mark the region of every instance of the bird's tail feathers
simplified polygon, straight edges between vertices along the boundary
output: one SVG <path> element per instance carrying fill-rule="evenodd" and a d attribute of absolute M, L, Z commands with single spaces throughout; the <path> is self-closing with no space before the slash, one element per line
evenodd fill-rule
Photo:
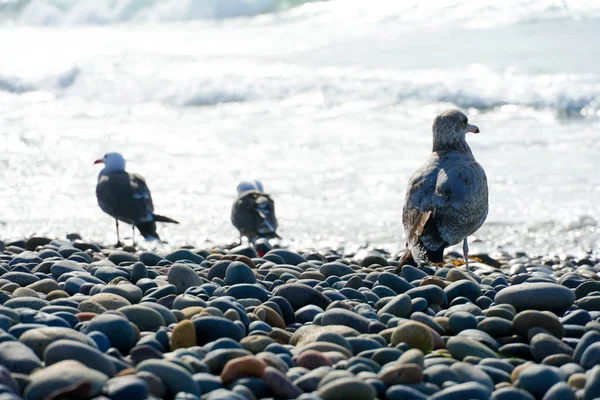
<path fill-rule="evenodd" d="M 148 222 L 143 222 L 136 225 L 136 226 L 146 241 L 147 240 L 160 240 L 160 238 L 156 231 L 156 224 L 153 220 Z"/>
<path fill-rule="evenodd" d="M 413 245 L 407 244 L 404 254 L 400 257 L 399 261 L 399 265 L 396 271 L 399 272 L 402 266 L 407 265 L 412 265 L 417 267 L 421 265 L 426 263 L 428 259 L 428 254 L 426 249 L 420 241 L 417 241 L 417 243 Z"/>
<path fill-rule="evenodd" d="M 163 215 L 154 214 L 154 220 L 158 222 L 170 223 L 179 224 L 179 222 L 175 220 L 168 217 L 162 216 Z"/>

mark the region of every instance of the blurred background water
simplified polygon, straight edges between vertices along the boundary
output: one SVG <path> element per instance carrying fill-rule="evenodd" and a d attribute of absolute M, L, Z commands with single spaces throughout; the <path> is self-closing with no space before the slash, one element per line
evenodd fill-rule
<path fill-rule="evenodd" d="M 108 151 L 121 151 L 128 160 L 128 170 L 144 174 L 152 191 L 157 212 L 182 221 L 178 226 L 162 226 L 158 232 L 171 244 L 225 243 L 238 237 L 228 218 L 238 180 L 259 178 L 276 200 L 281 233 L 292 246 L 376 246 L 398 251 L 404 244 L 401 213 L 407 179 L 430 152 L 432 118 L 449 106 L 463 109 L 483 133 L 467 137 L 476 157 L 487 171 L 490 189 L 490 214 L 472 247 L 488 250 L 503 249 L 533 252 L 576 252 L 600 246 L 600 45 L 600 1 L 509 0 L 505 1 L 457 0 L 436 1 L 342 0 L 319 1 L 281 0 L 0 0 L 0 236 L 5 238 L 39 234 L 58 236 L 75 231 L 92 240 L 114 242 L 114 222 L 98 208 L 94 194 L 98 168 L 91 163 Z"/>

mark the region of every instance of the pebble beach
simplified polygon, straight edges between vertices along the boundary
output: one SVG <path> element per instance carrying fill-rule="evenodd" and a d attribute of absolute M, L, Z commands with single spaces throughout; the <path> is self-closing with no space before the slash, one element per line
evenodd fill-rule
<path fill-rule="evenodd" d="M 70 240 L 40 237 L 0 242 L 0 400 L 85 399 L 139 400 L 146 399 L 321 399 L 386 400 L 407 399 L 585 399 L 600 398 L 600 283 L 597 278 L 600 261 L 594 253 L 584 257 L 531 257 L 524 253 L 474 254 L 467 273 L 459 254 L 447 253 L 446 264 L 420 268 L 406 265 L 396 272 L 398 255 L 373 250 L 342 256 L 332 251 L 294 251 L 262 243 L 255 248 L 180 248 L 164 253 L 137 250 L 132 245 L 116 250 L 69 234 Z"/>
<path fill-rule="evenodd" d="M 587 0 L 400 0 L 0 0 L 0 373 L 0 400 L 600 400 L 600 72 L 600 3 Z M 428 160 L 433 148 L 447 152 L 438 174 Z M 453 125 L 433 118 L 450 108 Z M 241 201 L 242 193 L 256 192 L 252 202 Z M 455 134 L 477 133 L 463 143 Z"/>

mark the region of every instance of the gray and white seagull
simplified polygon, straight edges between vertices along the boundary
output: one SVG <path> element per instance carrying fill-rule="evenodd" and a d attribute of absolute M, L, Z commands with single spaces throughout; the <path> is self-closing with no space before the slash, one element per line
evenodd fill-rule
<path fill-rule="evenodd" d="M 179 223 L 175 220 L 154 213 L 154 209 L 150 191 L 143 177 L 137 174 L 125 172 L 125 160 L 121 154 L 116 152 L 106 153 L 101 159 L 96 160 L 95 164 L 104 163 L 104 168 L 99 172 L 96 193 L 99 206 L 106 213 L 115 218 L 117 234 L 117 246 L 121 246 L 119 231 L 119 220 L 132 225 L 132 240 L 136 226 L 146 240 L 160 240 L 156 230 L 156 222 Z"/>
<path fill-rule="evenodd" d="M 432 153 L 425 162 L 411 177 L 408 184 L 402 218 L 406 236 L 406 251 L 400 259 L 400 265 L 415 263 L 419 265 L 428 262 L 442 262 L 444 249 L 450 246 L 463 242 L 463 250 L 466 267 L 468 271 L 468 243 L 467 238 L 481 227 L 488 215 L 488 191 L 486 175 L 481 165 L 476 161 L 470 148 L 465 139 L 467 133 L 479 133 L 479 127 L 468 123 L 467 117 L 459 110 L 447 110 L 436 117 L 433 123 L 433 146 Z"/>

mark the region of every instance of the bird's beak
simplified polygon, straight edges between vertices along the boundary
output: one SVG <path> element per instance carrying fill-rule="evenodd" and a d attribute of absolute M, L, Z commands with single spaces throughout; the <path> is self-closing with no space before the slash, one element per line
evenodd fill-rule
<path fill-rule="evenodd" d="M 467 132 L 472 132 L 470 133 L 478 134 L 480 131 L 478 127 L 474 125 L 471 124 L 467 124 Z"/>
<path fill-rule="evenodd" d="M 98 159 L 94 161 L 94 164 L 98 164 L 103 163 L 103 160 L 102 159 Z"/>

